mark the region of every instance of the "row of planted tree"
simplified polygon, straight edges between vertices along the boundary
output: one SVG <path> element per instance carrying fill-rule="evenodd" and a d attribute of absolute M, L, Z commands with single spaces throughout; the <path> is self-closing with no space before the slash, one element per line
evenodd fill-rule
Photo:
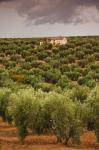
<path fill-rule="evenodd" d="M 14 81 L 30 85 L 34 88 L 37 89 L 42 88 L 42 90 L 45 89 L 45 85 L 49 91 L 51 91 L 53 85 L 58 86 L 60 86 L 63 90 L 63 88 L 67 88 L 68 84 L 68 83 L 75 82 L 80 85 L 86 85 L 89 87 L 95 87 L 97 81 L 98 83 L 99 81 L 99 37 L 97 36 L 95 37 L 68 37 L 68 43 L 65 45 L 50 45 L 52 44 L 46 42 L 46 39 L 0 39 L 0 80 L 5 80 L 4 78 L 4 74 L 9 74 L 9 78 L 13 80 Z M 45 43 L 42 45 L 40 45 L 40 41 L 42 41 Z M 1 84 L 3 87 L 2 83 Z"/>
<path fill-rule="evenodd" d="M 93 89 L 92 90 L 88 89 L 88 87 L 79 86 L 79 87 L 74 88 L 61 92 L 56 92 L 54 91 L 47 93 L 40 90 L 36 91 L 33 88 L 29 87 L 12 88 L 0 88 L 0 115 L 4 121 L 15 124 L 20 141 L 23 143 L 27 135 L 32 134 L 46 134 L 50 133 L 55 135 L 57 137 L 57 141 L 62 143 L 67 144 L 70 138 L 72 138 L 72 139 L 75 143 L 80 144 L 80 137 L 86 129 L 87 130 L 91 130 L 95 132 L 97 139 L 98 142 L 99 140 L 99 86 L 97 86 Z"/>

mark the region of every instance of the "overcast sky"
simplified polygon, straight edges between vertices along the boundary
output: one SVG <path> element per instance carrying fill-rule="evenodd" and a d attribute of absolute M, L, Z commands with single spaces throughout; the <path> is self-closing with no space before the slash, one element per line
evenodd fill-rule
<path fill-rule="evenodd" d="M 35 37 L 56 36 L 63 35 L 67 36 L 80 35 L 99 35 L 99 0 L 0 0 L 0 37 Z"/>

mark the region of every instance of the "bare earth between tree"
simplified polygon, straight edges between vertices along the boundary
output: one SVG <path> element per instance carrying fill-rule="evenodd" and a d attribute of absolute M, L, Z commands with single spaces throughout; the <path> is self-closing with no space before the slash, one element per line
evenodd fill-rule
<path fill-rule="evenodd" d="M 5 149 L 10 150 L 79 150 L 77 149 L 84 150 L 94 150 L 99 149 L 99 144 L 96 143 L 96 138 L 94 134 L 95 133 L 89 132 L 87 132 L 81 137 L 82 145 L 78 146 L 74 146 L 74 145 L 70 143 L 69 142 L 68 147 L 56 143 L 56 139 L 55 136 L 49 135 L 44 135 L 40 136 L 34 135 L 36 136 L 31 136 L 31 135 L 26 138 L 25 143 L 26 144 L 22 145 L 20 144 L 18 139 L 17 136 L 16 132 L 16 128 L 11 125 L 9 125 L 5 123 L 3 123 L 0 119 L 0 150 L 7 150 Z"/>

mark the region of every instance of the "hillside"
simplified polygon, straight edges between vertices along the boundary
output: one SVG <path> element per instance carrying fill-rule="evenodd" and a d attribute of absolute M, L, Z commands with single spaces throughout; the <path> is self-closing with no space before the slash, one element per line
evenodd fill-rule
<path fill-rule="evenodd" d="M 18 143 L 27 144 L 27 139 L 29 136 L 29 142 L 37 144 L 42 143 L 46 144 L 46 138 L 49 145 L 54 137 L 55 143 L 63 144 L 67 146 L 71 143 L 70 146 L 74 146 L 83 144 L 86 148 L 87 136 L 92 140 L 88 145 L 90 147 L 92 143 L 93 149 L 97 146 L 99 147 L 99 37 L 68 37 L 68 44 L 59 46 L 52 45 L 46 42 L 46 39 L 0 39 L 0 118 L 1 122 L 0 127 L 0 141 L 1 145 L 0 150 L 3 146 L 3 142 L 11 142 L 11 148 L 13 143 L 14 148 L 18 146 L 21 148 Z M 9 130 L 9 134 L 7 133 L 6 126 L 11 127 L 11 130 Z M 26 149 L 32 148 L 30 143 Z M 40 47 L 40 41 L 43 41 L 43 45 Z M 86 143 L 82 139 L 83 135 L 86 140 Z M 8 136 L 12 139 L 8 140 Z M 2 129 L 3 125 L 4 123 L 4 129 Z M 13 127 L 15 132 L 12 131 Z M 78 148 L 82 149 L 81 146 Z M 55 145 L 56 147 L 59 145 Z"/>
<path fill-rule="evenodd" d="M 5 86 L 10 83 L 12 83 L 8 81 L 14 81 L 20 83 L 27 84 L 31 85 L 36 89 L 40 88 L 45 91 L 50 91 L 57 87 L 62 89 L 70 87 L 70 88 L 75 85 L 79 84 L 80 85 L 86 85 L 90 87 L 94 87 L 99 81 L 99 38 L 98 36 L 96 37 L 69 37 L 68 40 L 68 44 L 63 46 L 53 46 L 50 44 L 46 43 L 46 39 L 5 39 L 0 39 L 0 84 L 1 86 Z M 43 40 L 44 43 L 41 47 L 39 43 Z"/>

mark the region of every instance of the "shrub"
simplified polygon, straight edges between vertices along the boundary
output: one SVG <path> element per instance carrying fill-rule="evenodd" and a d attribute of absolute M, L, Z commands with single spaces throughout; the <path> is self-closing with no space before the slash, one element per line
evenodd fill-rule
<path fill-rule="evenodd" d="M 69 81 L 67 77 L 68 76 L 63 75 L 63 77 L 62 75 L 57 84 L 57 85 L 61 87 L 63 89 L 66 87 L 68 87 Z"/>
<path fill-rule="evenodd" d="M 80 77 L 77 82 L 78 82 L 79 85 L 85 85 L 91 88 L 93 88 L 97 85 L 96 84 L 95 80 L 94 80 L 91 78 L 87 76 L 83 77 Z"/>
<path fill-rule="evenodd" d="M 45 81 L 49 82 L 50 83 L 57 83 L 60 77 L 60 75 L 61 75 L 59 70 L 57 69 L 50 69 L 52 70 L 47 70 L 49 71 L 45 72 L 44 78 L 45 76 Z"/>
<path fill-rule="evenodd" d="M 49 92 L 53 90 L 53 85 L 49 83 L 38 83 L 37 88 L 40 89 L 45 92 Z"/>
<path fill-rule="evenodd" d="M 88 87 L 86 86 L 75 86 L 77 87 L 73 88 L 70 96 L 73 101 L 77 101 L 76 100 L 81 102 L 82 103 L 86 100 L 90 91 Z"/>
<path fill-rule="evenodd" d="M 90 67 L 91 69 L 95 71 L 95 70 L 99 69 L 99 64 L 92 64 Z"/>
<path fill-rule="evenodd" d="M 99 61 L 99 52 L 95 53 L 94 54 L 94 55 L 97 61 Z"/>
<path fill-rule="evenodd" d="M 78 65 L 83 68 L 86 67 L 87 63 L 88 65 L 88 60 L 87 59 L 83 59 L 78 61 Z"/>
<path fill-rule="evenodd" d="M 70 70 L 70 66 L 65 64 L 61 66 L 60 69 L 63 75 L 64 72 L 69 72 Z"/>
<path fill-rule="evenodd" d="M 67 72 L 65 73 L 69 79 L 74 80 L 72 81 L 77 81 L 78 79 L 81 75 L 79 72 L 75 72 L 71 71 L 72 72 Z"/>
<path fill-rule="evenodd" d="M 90 63 L 94 63 L 95 62 L 95 58 L 94 55 L 91 55 L 84 57 L 89 60 L 87 61 Z"/>
<path fill-rule="evenodd" d="M 25 62 L 22 66 L 23 69 L 27 69 L 28 70 L 32 68 L 31 65 L 31 63 L 29 62 Z"/>
<path fill-rule="evenodd" d="M 38 87 L 38 83 L 41 82 L 42 82 L 42 78 L 39 74 L 37 75 L 31 75 L 27 76 L 26 82 L 25 83 L 29 84 L 35 89 L 39 88 Z"/>
<path fill-rule="evenodd" d="M 38 53 L 37 52 L 38 59 L 43 60 L 47 57 L 47 53 L 43 51 Z"/>
<path fill-rule="evenodd" d="M 79 59 L 79 60 L 84 58 L 84 52 L 80 51 L 79 51 L 75 53 L 77 54 L 76 55 L 77 59 Z"/>
<path fill-rule="evenodd" d="M 68 55 L 67 58 L 69 63 L 74 63 L 76 58 L 75 57 L 74 55 Z"/>

